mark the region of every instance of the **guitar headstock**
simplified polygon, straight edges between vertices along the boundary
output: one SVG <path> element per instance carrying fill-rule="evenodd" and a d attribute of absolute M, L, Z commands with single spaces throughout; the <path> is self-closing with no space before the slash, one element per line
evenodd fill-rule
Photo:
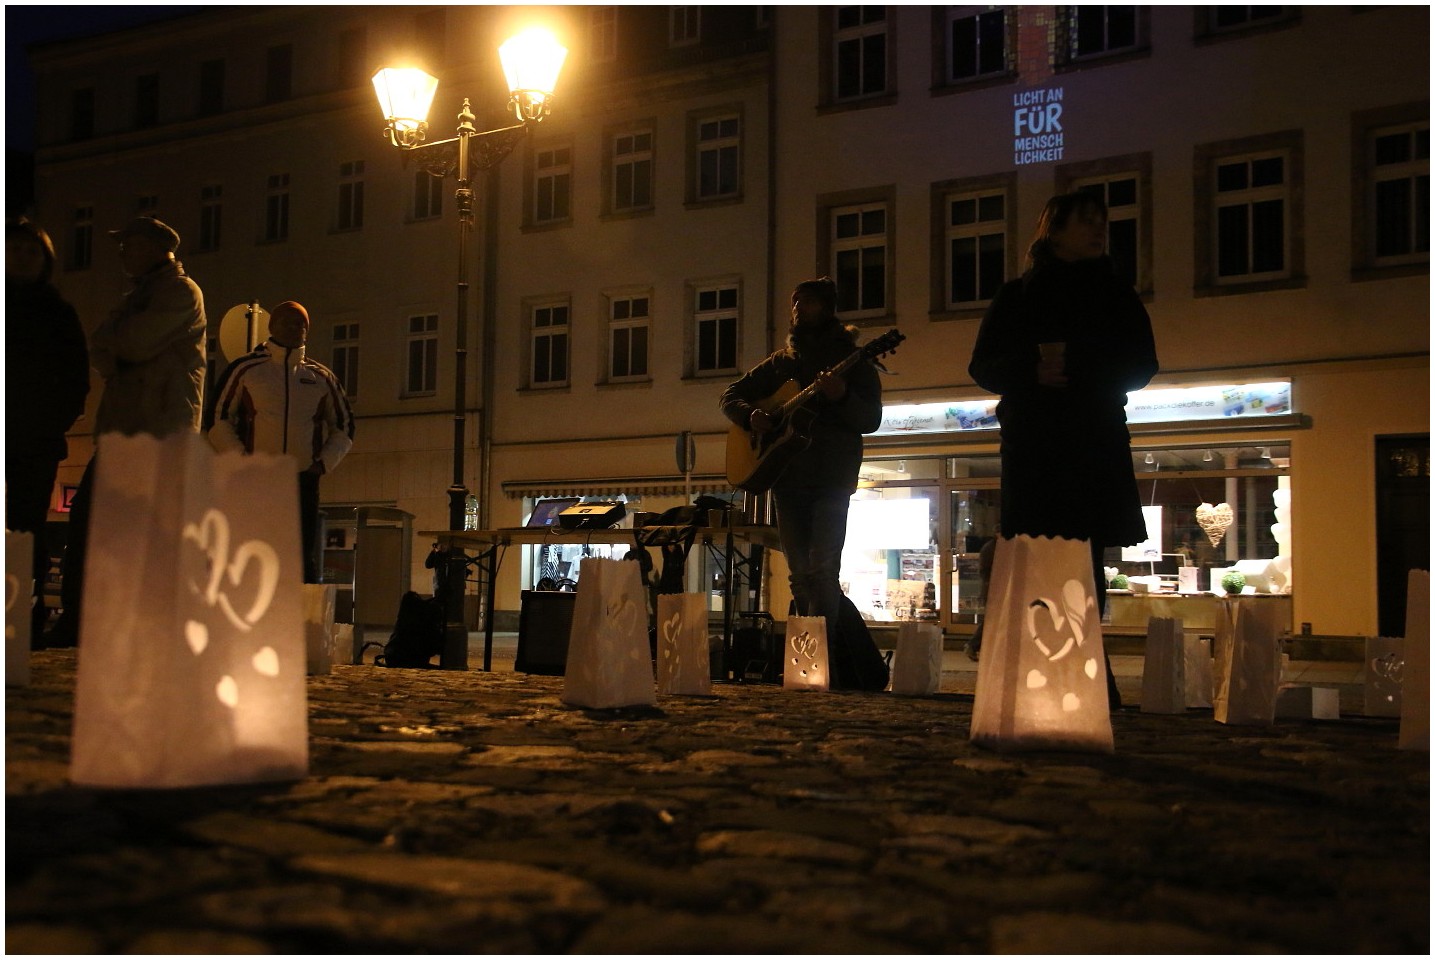
<path fill-rule="evenodd" d="M 861 351 L 863 356 L 868 359 L 874 359 L 895 351 L 898 345 L 906 339 L 904 335 L 894 328 L 862 346 Z"/>

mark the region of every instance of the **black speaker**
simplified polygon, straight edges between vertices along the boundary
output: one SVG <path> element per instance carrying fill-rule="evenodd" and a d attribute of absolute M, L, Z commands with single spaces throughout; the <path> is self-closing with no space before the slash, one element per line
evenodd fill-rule
<path fill-rule="evenodd" d="M 564 591 L 522 591 L 521 598 L 518 638 L 514 668 L 516 672 L 560 676 L 564 675 L 576 593 Z"/>
<path fill-rule="evenodd" d="M 602 529 L 610 527 L 622 520 L 626 514 L 625 505 L 621 502 L 594 502 L 590 503 L 580 503 L 563 510 L 558 517 L 559 526 L 565 529 Z"/>

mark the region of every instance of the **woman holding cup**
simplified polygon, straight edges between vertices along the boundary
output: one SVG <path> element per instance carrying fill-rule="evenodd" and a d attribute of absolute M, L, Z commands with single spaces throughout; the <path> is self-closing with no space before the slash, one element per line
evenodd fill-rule
<path fill-rule="evenodd" d="M 1002 397 L 996 409 L 1001 428 L 1002 486 L 1001 527 L 1003 535 L 1056 536 L 1090 541 L 1098 606 L 1104 611 L 1105 585 L 1102 557 L 1106 547 L 1136 544 L 1147 538 L 1133 467 L 1124 409 L 1128 392 L 1144 387 L 1159 369 L 1149 316 L 1131 285 L 1117 276 L 1105 252 L 1107 211 L 1100 196 L 1080 191 L 1050 198 L 1042 212 L 1029 248 L 1027 272 L 1000 288 L 982 322 L 968 370 L 977 385 Z M 1114 705 L 1119 703 L 1108 672 L 1108 687 Z"/>

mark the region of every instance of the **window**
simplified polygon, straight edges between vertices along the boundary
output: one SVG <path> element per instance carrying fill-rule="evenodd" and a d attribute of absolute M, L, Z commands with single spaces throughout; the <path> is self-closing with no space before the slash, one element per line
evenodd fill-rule
<path fill-rule="evenodd" d="M 1286 239 L 1288 232 L 1287 222 L 1286 157 L 1278 154 L 1226 159 L 1217 164 L 1215 174 L 1216 206 L 1217 279 L 1283 274 L 1287 269 Z"/>
<path fill-rule="evenodd" d="M 159 120 L 159 75 L 154 73 L 137 76 L 135 85 L 134 126 L 142 128 L 156 125 Z"/>
<path fill-rule="evenodd" d="M 650 129 L 625 130 L 610 137 L 610 185 L 609 208 L 611 213 L 624 213 L 650 209 L 653 204 L 652 188 L 653 172 L 653 135 Z"/>
<path fill-rule="evenodd" d="M 268 48 L 266 55 L 265 90 L 265 102 L 272 103 L 288 100 L 292 94 L 292 45 L 286 44 Z"/>
<path fill-rule="evenodd" d="M 431 395 L 437 391 L 438 329 L 438 316 L 433 314 L 408 317 L 407 350 L 407 366 L 405 384 L 405 396 Z"/>
<path fill-rule="evenodd" d="M 343 231 L 360 229 L 363 225 L 364 201 L 364 160 L 340 163 L 336 229 Z"/>
<path fill-rule="evenodd" d="M 704 201 L 736 198 L 741 194 L 740 158 L 741 117 L 734 112 L 720 115 L 694 118 L 693 179 L 689 189 L 693 201 Z"/>
<path fill-rule="evenodd" d="M 613 381 L 647 379 L 650 323 L 648 296 L 610 297 L 609 304 L 609 363 L 608 378 Z"/>
<path fill-rule="evenodd" d="M 737 355 L 739 304 L 738 289 L 735 283 L 696 287 L 693 297 L 693 372 L 699 375 L 735 371 L 737 367 Z"/>
<path fill-rule="evenodd" d="M 265 227 L 264 240 L 269 241 L 279 241 L 287 239 L 289 228 L 289 174 L 281 173 L 268 175 L 265 214 Z"/>
<path fill-rule="evenodd" d="M 200 229 L 197 248 L 201 252 L 217 250 L 220 245 L 222 218 L 222 187 L 218 185 L 211 185 L 201 188 Z"/>
<path fill-rule="evenodd" d="M 158 205 L 158 195 L 142 195 L 137 198 L 135 210 L 137 216 L 142 215 L 157 215 Z"/>
<path fill-rule="evenodd" d="M 94 215 L 92 206 L 82 206 L 75 209 L 70 232 L 69 261 L 69 268 L 74 270 L 87 269 L 91 266 L 92 260 L 93 228 Z"/>
<path fill-rule="evenodd" d="M 947 282 L 944 310 L 972 309 L 989 303 L 1007 278 L 1009 207 L 1007 191 L 1003 188 L 948 194 L 945 199 L 946 269 Z"/>
<path fill-rule="evenodd" d="M 617 26 L 618 6 L 599 6 L 589 9 L 589 59 L 593 62 L 611 62 L 617 58 Z"/>
<path fill-rule="evenodd" d="M 538 225 L 571 220 L 572 147 L 567 145 L 539 149 L 535 152 L 533 162 L 532 187 L 531 224 Z"/>
<path fill-rule="evenodd" d="M 933 9 L 945 12 L 946 54 L 943 83 L 959 83 L 982 78 L 1005 75 L 1009 72 L 1007 7 L 939 7 Z"/>
<path fill-rule="evenodd" d="M 566 302 L 543 304 L 530 306 L 531 387 L 549 387 L 565 385 L 569 378 L 569 355 L 570 305 Z"/>
<path fill-rule="evenodd" d="M 889 265 L 888 248 L 888 203 L 882 202 L 833 208 L 830 212 L 829 235 L 831 274 L 838 286 L 837 312 L 846 320 L 885 315 L 888 307 L 887 297 Z"/>
<path fill-rule="evenodd" d="M 216 59 L 201 62 L 199 73 L 199 91 L 197 113 L 203 117 L 221 113 L 224 107 L 225 61 Z"/>
<path fill-rule="evenodd" d="M 1197 7 L 1197 35 L 1207 38 L 1227 34 L 1239 34 L 1265 27 L 1291 23 L 1298 17 L 1298 8 L 1275 6 L 1249 6 L 1224 5 L 1218 6 Z"/>
<path fill-rule="evenodd" d="M 1107 250 L 1116 272 L 1141 293 L 1150 293 L 1152 289 L 1150 264 L 1152 255 L 1150 185 L 1151 156 L 1145 153 L 1063 166 L 1058 169 L 1058 187 L 1060 192 L 1075 190 L 1090 191 L 1102 199 L 1108 208 Z"/>
<path fill-rule="evenodd" d="M 360 324 L 356 323 L 336 324 L 334 328 L 331 361 L 331 369 L 351 400 L 359 395 L 359 342 Z"/>
<path fill-rule="evenodd" d="M 71 99 L 71 139 L 76 140 L 84 140 L 93 137 L 95 132 L 95 96 L 93 88 L 87 87 L 73 91 Z"/>
<path fill-rule="evenodd" d="M 1428 120 L 1417 123 L 1374 130 L 1369 137 L 1370 165 L 1372 176 L 1370 205 L 1372 232 L 1371 245 L 1376 265 L 1390 265 L 1414 262 L 1428 262 L 1429 244 L 1429 140 Z"/>
<path fill-rule="evenodd" d="M 841 101 L 874 96 L 887 92 L 888 28 L 884 6 L 841 6 L 834 9 L 833 50 L 832 54 L 833 78 L 832 99 Z"/>
<path fill-rule="evenodd" d="M 1304 285 L 1304 215 L 1296 200 L 1303 192 L 1303 136 L 1299 130 L 1196 147 L 1198 177 L 1194 189 L 1197 258 L 1195 287 L 1197 296 Z"/>
<path fill-rule="evenodd" d="M 1108 6 L 1082 5 L 1065 8 L 1064 20 L 1067 38 L 1065 53 L 1069 62 L 1131 51 L 1141 48 L 1145 42 L 1145 28 L 1141 8 L 1134 6 Z"/>
<path fill-rule="evenodd" d="M 416 171 L 413 180 L 413 198 L 412 219 L 419 220 L 441 217 L 442 212 L 442 200 L 444 188 L 444 180 L 423 171 Z M 360 220 L 362 220 L 362 211 L 360 211 Z"/>
<path fill-rule="evenodd" d="M 344 30 L 339 33 L 337 80 L 340 87 L 354 87 L 366 84 L 367 51 L 366 30 L 363 26 Z"/>
<path fill-rule="evenodd" d="M 670 6 L 669 11 L 669 45 L 673 47 L 690 45 L 698 43 L 700 39 L 700 6 Z"/>

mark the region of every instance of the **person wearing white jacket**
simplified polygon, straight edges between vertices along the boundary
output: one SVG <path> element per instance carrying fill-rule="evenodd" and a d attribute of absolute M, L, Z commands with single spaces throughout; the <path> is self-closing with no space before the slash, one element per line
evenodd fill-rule
<path fill-rule="evenodd" d="M 310 321 L 307 310 L 296 301 L 285 301 L 271 310 L 268 341 L 230 364 L 220 378 L 216 395 L 213 425 L 206 435 L 218 452 L 237 450 L 283 455 L 294 461 L 298 479 L 305 582 L 319 582 L 318 537 L 319 478 L 335 469 L 353 444 L 354 420 L 343 386 L 329 369 L 305 354 Z"/>

